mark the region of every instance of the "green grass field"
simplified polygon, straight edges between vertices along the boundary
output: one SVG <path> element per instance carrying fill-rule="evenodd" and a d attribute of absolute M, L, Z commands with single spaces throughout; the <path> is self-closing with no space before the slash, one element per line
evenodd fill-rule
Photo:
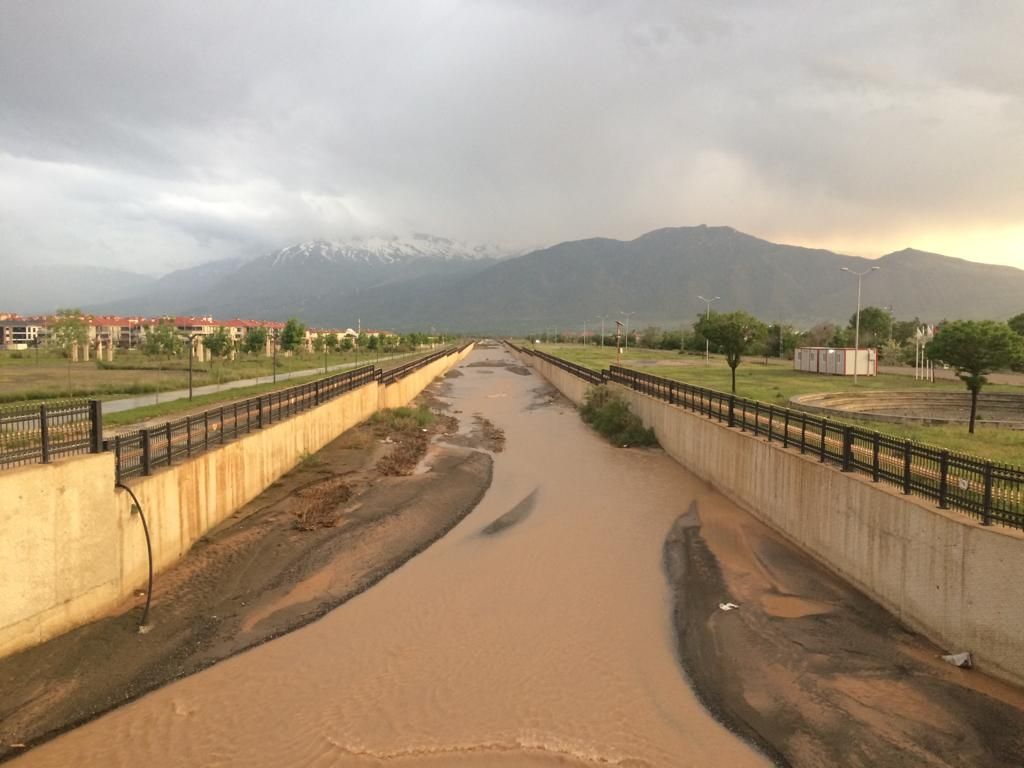
<path fill-rule="evenodd" d="M 848 419 L 848 423 L 923 443 L 1014 465 L 1024 465 L 1024 430 L 1000 429 L 978 426 L 974 435 L 968 433 L 966 424 L 949 426 L 907 425 Z M 737 369 L 737 395 L 775 405 L 790 406 L 789 399 L 794 396 L 811 393 L 853 391 L 854 385 L 851 377 L 825 376 L 792 370 L 790 361 L 771 359 L 766 367 L 762 358 L 745 358 Z M 724 392 L 731 391 L 730 371 L 723 358 L 712 355 L 710 367 L 705 367 L 703 356 L 682 355 L 674 351 L 631 349 L 622 356 L 621 365 L 690 384 Z M 538 349 L 596 370 L 605 369 L 616 361 L 615 347 L 584 347 L 577 345 L 539 344 Z M 964 385 L 957 381 L 918 382 L 911 376 L 880 374 L 874 377 L 860 376 L 856 390 L 894 390 L 937 389 L 965 391 Z M 1004 385 L 989 385 L 984 391 L 1024 392 L 1024 386 Z"/>
<path fill-rule="evenodd" d="M 108 399 L 188 388 L 188 358 L 158 359 L 149 358 L 136 351 L 131 352 L 119 351 L 112 363 L 84 362 L 70 363 L 64 358 L 47 351 L 41 351 L 38 358 L 33 350 L 21 352 L 0 351 L 0 403 L 22 403 L 68 397 L 89 397 Z M 243 355 L 234 360 L 218 360 L 208 363 L 193 362 L 193 383 L 195 387 L 271 375 L 273 371 L 273 360 L 262 355 Z M 323 367 L 324 355 L 310 354 L 287 356 L 280 353 L 277 358 L 277 371 L 281 373 Z M 327 366 L 356 362 L 365 363 L 377 361 L 377 355 L 363 351 L 358 356 L 353 352 L 328 354 Z"/>

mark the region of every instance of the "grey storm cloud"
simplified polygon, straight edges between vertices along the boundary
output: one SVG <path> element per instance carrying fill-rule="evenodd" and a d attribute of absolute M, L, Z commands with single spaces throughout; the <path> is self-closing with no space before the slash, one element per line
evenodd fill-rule
<path fill-rule="evenodd" d="M 247 255 L 302 239 L 416 231 L 522 246 L 597 235 L 631 237 L 658 226 L 719 222 L 775 239 L 878 253 L 907 245 L 947 244 L 954 255 L 1024 264 L 1024 184 L 1024 49 L 1014 37 L 1024 26 L 1024 4 L 909 1 L 893 4 L 794 2 L 622 2 L 311 0 L 283 2 L 98 0 L 0 0 L 0 260 L 84 261 L 157 272 L 217 257 Z M 988 251 L 971 252 L 968 244 L 977 232 L 1003 232 Z"/>

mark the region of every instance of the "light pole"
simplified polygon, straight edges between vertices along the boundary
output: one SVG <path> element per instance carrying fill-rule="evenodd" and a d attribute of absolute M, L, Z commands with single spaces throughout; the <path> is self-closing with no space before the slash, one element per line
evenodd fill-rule
<path fill-rule="evenodd" d="M 278 330 L 275 328 L 272 329 L 272 369 L 273 383 L 276 384 L 276 375 L 277 365 L 276 360 L 277 356 L 278 336 Z"/>
<path fill-rule="evenodd" d="M 841 271 L 847 272 L 857 277 L 857 307 L 855 319 L 855 345 L 854 368 L 854 385 L 856 386 L 858 382 L 859 356 L 859 317 L 861 305 L 861 284 L 863 276 L 880 269 L 878 266 L 874 266 L 869 269 L 861 272 L 855 272 L 847 267 L 840 267 Z"/>
<path fill-rule="evenodd" d="M 601 347 L 603 348 L 604 344 L 605 334 L 605 321 L 608 316 L 604 315 L 598 318 L 601 322 Z"/>
<path fill-rule="evenodd" d="M 628 351 L 629 331 L 629 318 L 637 312 L 620 312 L 621 315 L 625 316 L 625 351 L 629 352 Z"/>
<path fill-rule="evenodd" d="M 722 298 L 717 296 L 709 299 L 702 296 L 698 296 L 698 299 L 705 302 L 707 306 L 706 319 L 708 322 L 710 318 L 710 311 L 711 303 Z M 709 341 L 706 336 L 706 347 L 705 366 L 709 368 Z"/>
<path fill-rule="evenodd" d="M 194 339 L 204 334 L 196 332 L 187 335 L 187 339 L 189 350 L 189 367 L 188 371 L 189 375 L 189 400 L 193 400 L 193 373 Z"/>

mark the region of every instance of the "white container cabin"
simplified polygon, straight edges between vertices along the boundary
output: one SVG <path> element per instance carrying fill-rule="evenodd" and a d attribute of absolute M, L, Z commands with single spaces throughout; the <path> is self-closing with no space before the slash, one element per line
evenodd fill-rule
<path fill-rule="evenodd" d="M 873 376 L 877 374 L 877 350 L 873 348 L 861 348 L 805 347 L 798 347 L 794 353 L 793 364 L 794 370 L 831 375 L 853 376 L 855 362 L 857 366 L 856 374 L 860 375 Z"/>

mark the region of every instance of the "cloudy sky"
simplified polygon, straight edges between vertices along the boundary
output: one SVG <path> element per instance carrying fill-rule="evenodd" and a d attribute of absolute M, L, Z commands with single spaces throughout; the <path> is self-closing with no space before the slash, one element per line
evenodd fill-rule
<path fill-rule="evenodd" d="M 663 225 L 724 224 L 770 239 L 872 256 L 911 246 L 980 261 L 1024 266 L 1024 2 L 907 0 L 898 3 L 639 0 L 361 0 L 216 0 L 0 0 L 0 267 L 26 260 L 101 264 L 157 272 L 221 257 L 255 254 L 300 240 L 422 231 L 519 247 L 600 235 L 627 239 Z"/>

